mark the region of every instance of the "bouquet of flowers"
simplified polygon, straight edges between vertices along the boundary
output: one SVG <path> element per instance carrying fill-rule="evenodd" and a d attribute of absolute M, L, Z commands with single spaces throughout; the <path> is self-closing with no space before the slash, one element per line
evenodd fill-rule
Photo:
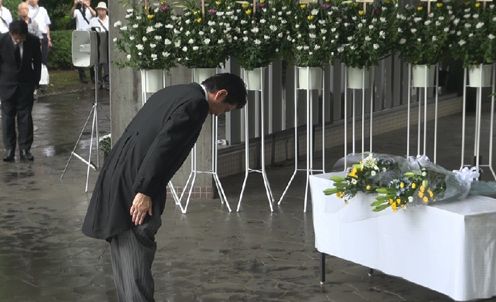
<path fill-rule="evenodd" d="M 484 10 L 481 2 L 471 0 L 462 2 L 455 10 L 460 13 L 453 20 L 453 41 L 450 47 L 454 57 L 461 60 L 465 66 L 483 64 L 490 64 L 496 61 L 496 9 L 494 4 L 489 4 Z"/>
<path fill-rule="evenodd" d="M 442 57 L 447 53 L 452 23 L 454 16 L 452 5 L 446 5 L 442 2 L 431 3 L 432 10 L 428 14 L 427 3 L 421 2 L 416 6 L 408 5 L 397 15 L 398 27 L 398 48 L 400 56 L 407 62 L 417 65 L 433 65 L 439 63 Z"/>
<path fill-rule="evenodd" d="M 178 51 L 178 55 L 177 61 L 189 68 L 215 68 L 226 61 L 229 55 L 229 52 L 233 38 L 233 28 L 228 20 L 229 16 L 234 15 L 234 7 L 230 4 L 223 1 L 213 1 L 208 3 L 205 9 L 205 15 L 202 15 L 202 11 L 197 2 L 187 6 L 183 15 L 178 17 L 176 28 L 174 30 L 175 35 L 174 44 Z"/>
<path fill-rule="evenodd" d="M 291 44 L 291 55 L 295 65 L 302 67 L 321 67 L 329 62 L 331 50 L 326 40 L 330 39 L 337 42 L 337 32 L 328 32 L 329 22 L 327 11 L 331 6 L 327 5 L 325 9 L 321 8 L 321 4 L 315 3 L 300 3 L 294 9 L 294 15 L 290 22 L 291 30 L 291 36 L 287 36 Z"/>
<path fill-rule="evenodd" d="M 139 9 L 128 9 L 127 12 L 125 24 L 120 21 L 114 22 L 114 27 L 119 28 L 120 37 L 114 40 L 118 49 L 126 55 L 126 59 L 119 64 L 122 66 L 127 66 L 140 69 L 169 69 L 174 66 L 176 52 L 172 43 L 174 35 L 173 29 L 177 18 L 172 14 L 172 8 L 164 1 L 162 0 L 149 6 L 144 6 Z"/>
<path fill-rule="evenodd" d="M 266 0 L 260 0 L 255 9 L 250 2 L 245 1 L 240 3 L 231 18 L 235 33 L 233 49 L 234 56 L 238 59 L 241 66 L 247 70 L 251 70 L 260 67 L 266 66 L 280 54 L 285 41 L 285 36 L 289 36 L 289 27 L 286 18 L 292 14 L 289 6 L 280 1 L 267 4 Z"/>
<path fill-rule="evenodd" d="M 338 49 L 341 59 L 347 66 L 358 68 L 369 67 L 375 65 L 383 58 L 391 54 L 395 46 L 397 35 L 394 29 L 396 26 L 396 13 L 398 5 L 396 0 L 384 0 L 381 2 L 377 2 L 368 6 L 366 11 L 361 5 L 354 2 L 348 1 L 344 1 L 340 6 L 340 10 L 343 14 L 343 26 L 342 30 L 343 36 L 343 44 Z"/>

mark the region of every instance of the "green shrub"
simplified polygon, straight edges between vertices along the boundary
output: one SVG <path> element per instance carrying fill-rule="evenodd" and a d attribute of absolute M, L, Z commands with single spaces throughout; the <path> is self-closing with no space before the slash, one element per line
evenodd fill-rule
<path fill-rule="evenodd" d="M 53 46 L 50 51 L 48 58 L 48 69 L 72 69 L 73 67 L 72 63 L 71 48 L 72 30 L 62 30 L 60 31 L 52 31 L 51 35 Z"/>

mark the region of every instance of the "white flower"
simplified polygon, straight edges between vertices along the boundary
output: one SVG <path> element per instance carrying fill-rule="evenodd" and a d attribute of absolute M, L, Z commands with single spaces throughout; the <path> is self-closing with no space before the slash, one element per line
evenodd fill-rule
<path fill-rule="evenodd" d="M 269 29 L 270 27 L 270 30 L 275 31 L 277 30 L 277 26 L 273 25 L 270 25 Z"/>
<path fill-rule="evenodd" d="M 465 28 L 470 28 L 471 26 L 471 24 L 470 23 L 466 23 L 464 24 Z"/>
<path fill-rule="evenodd" d="M 198 33 L 201 37 L 202 36 L 205 34 L 203 31 L 199 31 Z"/>
<path fill-rule="evenodd" d="M 467 41 L 461 40 L 457 43 L 461 46 L 462 46 L 467 43 L 465 42 Z"/>
<path fill-rule="evenodd" d="M 248 37 L 244 36 L 243 39 L 244 42 L 247 42 L 249 40 Z"/>
<path fill-rule="evenodd" d="M 164 42 L 165 45 L 170 45 L 172 43 L 171 40 L 167 39 L 165 39 Z"/>
<path fill-rule="evenodd" d="M 114 23 L 114 28 L 117 28 L 122 26 L 122 22 L 120 21 L 118 21 Z"/>
<path fill-rule="evenodd" d="M 316 38 L 316 35 L 312 33 L 310 33 L 309 36 L 309 38 L 314 39 Z"/>
<path fill-rule="evenodd" d="M 155 36 L 154 39 L 158 41 L 161 41 L 162 39 L 162 37 L 160 36 Z"/>
<path fill-rule="evenodd" d="M 449 32 L 449 28 L 447 26 L 445 29 L 444 27 L 444 32 L 448 33 Z"/>
<path fill-rule="evenodd" d="M 259 32 L 259 28 L 257 27 L 255 27 L 251 29 L 251 32 L 254 33 L 258 33 Z"/>
<path fill-rule="evenodd" d="M 431 20 L 427 20 L 423 23 L 427 26 L 429 25 L 433 22 Z"/>
<path fill-rule="evenodd" d="M 417 29 L 415 28 L 411 28 L 410 32 L 411 30 L 411 33 L 416 33 L 417 31 Z"/>
<path fill-rule="evenodd" d="M 344 47 L 340 47 L 336 50 L 340 53 L 344 51 Z"/>
<path fill-rule="evenodd" d="M 457 24 L 461 21 L 459 20 L 461 19 L 457 18 L 453 20 L 453 24 L 455 25 L 459 25 Z"/>
<path fill-rule="evenodd" d="M 271 39 L 270 38 L 268 35 L 264 35 L 264 39 L 267 40 Z"/>
<path fill-rule="evenodd" d="M 484 25 L 484 23 L 482 22 L 478 22 L 476 26 L 476 29 L 479 29 L 483 27 Z"/>
<path fill-rule="evenodd" d="M 351 181 L 353 185 L 354 183 L 354 185 L 357 184 L 357 180 L 353 178 Z"/>
<path fill-rule="evenodd" d="M 358 27 L 360 30 L 363 26 L 363 24 L 361 23 L 360 24 L 359 22 Z"/>
<path fill-rule="evenodd" d="M 366 40 L 367 42 L 372 40 L 371 39 L 369 36 L 366 36 L 365 38 L 365 42 Z"/>
<path fill-rule="evenodd" d="M 206 45 L 209 45 L 211 41 L 209 38 L 207 38 L 204 40 L 204 44 Z"/>
<path fill-rule="evenodd" d="M 415 17 L 414 20 L 415 23 L 417 23 L 423 19 L 419 17 Z"/>
<path fill-rule="evenodd" d="M 179 48 L 181 44 L 181 42 L 179 41 L 175 41 L 174 44 L 176 48 Z"/>
<path fill-rule="evenodd" d="M 474 14 L 473 17 L 474 19 L 478 19 L 479 17 L 479 15 L 478 14 Z"/>
<path fill-rule="evenodd" d="M 114 43 L 117 42 L 117 38 L 113 38 L 113 41 Z"/>
<path fill-rule="evenodd" d="M 382 17 L 380 17 L 380 21 L 384 23 L 386 22 L 386 18 Z"/>
<path fill-rule="evenodd" d="M 150 44 L 150 48 L 154 49 L 156 46 L 156 44 L 152 43 Z"/>
<path fill-rule="evenodd" d="M 136 19 L 137 20 L 141 20 L 143 18 L 141 16 L 137 16 Z"/>
<path fill-rule="evenodd" d="M 254 43 L 257 45 L 260 45 L 261 43 L 262 42 L 258 39 L 255 39 Z"/>
<path fill-rule="evenodd" d="M 373 44 L 373 47 L 376 51 L 379 47 L 379 45 L 377 44 Z"/>
<path fill-rule="evenodd" d="M 317 44 L 314 46 L 315 51 L 316 50 L 317 50 L 321 48 L 321 46 Z"/>
<path fill-rule="evenodd" d="M 134 24 L 133 23 L 132 28 L 136 28 L 135 29 L 139 27 L 139 25 L 138 24 Z"/>
<path fill-rule="evenodd" d="M 213 26 L 217 24 L 215 22 L 210 20 L 209 22 L 208 20 L 208 25 L 211 26 Z"/>
<path fill-rule="evenodd" d="M 194 42 L 194 40 L 193 39 L 189 39 L 188 42 L 188 44 L 193 44 Z"/>
<path fill-rule="evenodd" d="M 144 42 L 148 41 L 148 39 L 145 35 L 144 37 L 143 35 L 142 40 Z"/>
<path fill-rule="evenodd" d="M 133 13 L 135 11 L 132 9 L 128 9 L 125 11 L 129 14 Z"/>
<path fill-rule="evenodd" d="M 188 50 L 188 49 L 185 45 L 182 49 L 183 52 L 187 52 Z"/>
<path fill-rule="evenodd" d="M 319 10 L 317 9 L 312 9 L 311 14 L 311 15 L 315 16 L 318 15 Z"/>
<path fill-rule="evenodd" d="M 165 57 L 171 56 L 170 55 L 170 53 L 168 52 L 162 52 L 162 56 Z"/>
<path fill-rule="evenodd" d="M 171 24 L 166 24 L 164 27 L 168 29 L 171 29 L 175 27 Z"/>
<path fill-rule="evenodd" d="M 398 28 L 398 33 L 402 33 L 404 31 L 400 28 Z"/>
<path fill-rule="evenodd" d="M 437 37 L 436 36 L 432 36 L 432 41 L 437 41 Z"/>
<path fill-rule="evenodd" d="M 300 51 L 300 49 L 301 51 L 303 47 L 301 46 L 297 46 L 296 49 Z"/>
<path fill-rule="evenodd" d="M 488 38 L 491 40 L 495 39 L 495 35 L 491 34 L 489 34 Z"/>
<path fill-rule="evenodd" d="M 306 45 L 304 46 L 303 47 L 304 50 L 309 50 L 310 47 Z"/>
<path fill-rule="evenodd" d="M 412 203 L 414 199 L 413 196 L 409 196 L 408 198 L 408 202 L 411 203 Z"/>
<path fill-rule="evenodd" d="M 211 32 L 212 34 L 216 32 L 217 31 L 213 28 L 211 28 L 210 30 L 210 34 Z"/>
<path fill-rule="evenodd" d="M 385 32 L 384 31 L 380 31 L 379 35 L 381 38 L 385 38 Z"/>
<path fill-rule="evenodd" d="M 370 30 L 374 29 L 374 26 L 373 25 L 369 25 L 368 27 Z"/>
<path fill-rule="evenodd" d="M 143 50 L 144 48 L 145 47 L 141 44 L 137 44 L 136 47 L 139 51 Z"/>
<path fill-rule="evenodd" d="M 327 29 L 323 28 L 322 27 L 321 32 L 322 34 L 326 34 L 327 33 Z"/>
<path fill-rule="evenodd" d="M 313 24 L 310 24 L 309 27 L 309 29 L 314 29 L 317 27 Z"/>
<path fill-rule="evenodd" d="M 124 26 L 119 29 L 122 31 L 126 31 L 127 30 L 127 26 Z"/>
<path fill-rule="evenodd" d="M 375 176 L 377 174 L 376 171 L 372 170 L 371 172 L 371 176 Z"/>
<path fill-rule="evenodd" d="M 158 58 L 156 54 L 151 54 L 151 57 L 153 61 L 157 60 L 157 58 Z"/>
<path fill-rule="evenodd" d="M 131 59 L 131 55 L 129 53 L 126 57 L 128 61 Z"/>
<path fill-rule="evenodd" d="M 196 51 L 200 48 L 198 46 L 194 46 L 191 48 L 195 51 Z"/>
<path fill-rule="evenodd" d="M 260 19 L 260 21 L 258 21 L 262 24 L 265 24 L 266 22 L 266 20 L 264 19 Z"/>
<path fill-rule="evenodd" d="M 156 28 L 160 28 L 164 26 L 163 25 L 161 22 L 157 22 L 159 23 L 156 23 L 154 27 Z"/>
<path fill-rule="evenodd" d="M 219 39 L 218 42 L 218 44 L 223 44 L 224 42 L 224 40 L 223 39 Z"/>

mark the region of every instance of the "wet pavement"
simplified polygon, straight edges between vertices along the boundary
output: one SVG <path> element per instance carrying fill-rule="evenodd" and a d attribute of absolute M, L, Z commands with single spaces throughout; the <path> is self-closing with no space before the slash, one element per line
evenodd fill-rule
<path fill-rule="evenodd" d="M 188 214 L 183 216 L 173 202 L 168 202 L 162 219 L 164 224 L 157 235 L 158 249 L 153 269 L 156 289 L 156 300 L 184 302 L 195 301 L 333 301 L 341 302 L 372 301 L 451 301 L 447 297 L 404 280 L 378 273 L 369 278 L 367 268 L 332 257 L 327 258 L 327 285 L 319 286 L 319 254 L 315 251 L 311 210 L 303 214 L 303 175 L 298 175 L 283 204 L 270 214 L 260 177 L 250 176 L 241 212 L 229 214 L 218 200 L 192 201 Z M 0 163 L 0 301 L 116 301 L 111 272 L 108 243 L 82 236 L 80 229 L 90 194 L 84 193 L 85 167 L 78 159 L 73 160 L 62 182 L 59 178 L 92 104 L 91 91 L 86 94 L 74 94 L 40 99 L 35 105 L 33 116 L 35 123 L 35 143 L 32 150 L 35 157 L 34 163 Z M 451 116 L 440 121 L 439 162 L 449 169 L 458 168 L 459 162 L 461 116 Z M 400 154 L 404 153 L 404 131 L 396 131 L 375 139 L 376 151 Z M 293 167 L 291 162 L 267 170 L 277 200 L 286 184 Z M 239 174 L 222 180 L 232 207 L 236 205 L 243 177 Z M 100 112 L 100 132 L 105 135 L 109 131 L 108 98 L 104 98 Z M 84 154 L 89 145 L 90 129 L 86 129 L 78 149 Z M 341 156 L 341 148 L 328 149 L 328 163 L 332 162 Z M 91 183 L 97 175 L 91 172 Z"/>

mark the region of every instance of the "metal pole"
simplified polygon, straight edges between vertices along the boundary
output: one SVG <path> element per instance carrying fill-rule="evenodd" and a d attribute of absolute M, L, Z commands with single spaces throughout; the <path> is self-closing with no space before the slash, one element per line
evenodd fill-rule
<path fill-rule="evenodd" d="M 344 71 L 344 169 L 346 172 L 347 166 L 347 93 L 348 89 L 347 84 L 348 86 L 347 72 L 348 67 L 345 66 Z"/>
<path fill-rule="evenodd" d="M 323 70 L 322 83 L 322 173 L 325 173 L 325 152 L 326 148 L 325 139 L 326 116 L 325 105 L 326 96 L 325 87 L 325 69 Z"/>
<path fill-rule="evenodd" d="M 362 114 L 361 133 L 361 154 L 362 160 L 364 159 L 365 143 L 365 134 L 364 136 L 365 128 L 365 67 L 362 71 L 362 100 L 361 98 L 362 104 Z"/>
<path fill-rule="evenodd" d="M 374 104 L 374 100 L 375 80 L 375 68 L 373 67 L 372 66 L 370 76 L 371 78 L 369 79 L 370 83 L 370 114 L 369 119 L 370 123 L 369 130 L 369 152 L 372 153 L 373 149 L 373 122 Z"/>
<path fill-rule="evenodd" d="M 435 88 L 435 98 L 434 127 L 434 159 L 433 157 L 434 163 L 437 163 L 437 142 L 438 122 L 438 104 L 439 94 L 438 90 L 439 86 L 439 67 L 438 63 L 435 67 L 436 73 Z"/>
<path fill-rule="evenodd" d="M 307 203 L 308 197 L 309 183 L 309 179 L 311 167 L 312 149 L 312 140 L 311 135 L 312 137 L 311 128 L 312 128 L 311 113 L 310 84 L 311 83 L 310 78 L 310 68 L 308 67 L 306 68 L 307 74 L 307 86 L 306 93 L 307 99 L 306 97 L 307 123 L 306 127 L 307 131 L 306 133 L 307 135 L 306 141 L 307 145 L 307 151 L 306 176 L 305 196 L 304 199 L 304 212 L 306 212 Z"/>
<path fill-rule="evenodd" d="M 424 85 L 425 83 L 424 90 L 424 123 L 423 128 L 424 126 L 423 149 L 423 155 L 426 156 L 427 138 L 427 112 L 428 100 L 428 96 L 427 69 L 427 65 L 425 65 L 424 68 L 424 78 L 425 80 Z"/>
<path fill-rule="evenodd" d="M 461 162 L 460 169 L 462 169 L 464 165 L 465 142 L 466 119 L 466 104 L 467 74 L 467 68 L 464 68 L 463 92 L 462 116 L 462 132 L 461 153 Z"/>
<path fill-rule="evenodd" d="M 409 62 L 407 67 L 408 73 L 407 98 L 407 149 L 406 156 L 409 157 L 410 147 L 410 131 L 411 125 L 410 118 L 411 112 L 410 114 L 411 108 L 411 65 Z"/>
<path fill-rule="evenodd" d="M 421 120 L 422 122 L 421 114 L 422 106 L 420 94 L 420 88 L 417 87 L 416 89 L 417 93 L 418 107 L 418 128 L 417 147 L 417 156 L 421 155 L 420 154 L 421 142 Z"/>
<path fill-rule="evenodd" d="M 352 89 L 352 140 L 353 138 L 352 145 L 352 153 L 355 154 L 356 154 L 356 147 L 355 149 L 356 141 L 356 133 L 355 135 L 356 127 L 356 106 L 355 89 Z"/>

